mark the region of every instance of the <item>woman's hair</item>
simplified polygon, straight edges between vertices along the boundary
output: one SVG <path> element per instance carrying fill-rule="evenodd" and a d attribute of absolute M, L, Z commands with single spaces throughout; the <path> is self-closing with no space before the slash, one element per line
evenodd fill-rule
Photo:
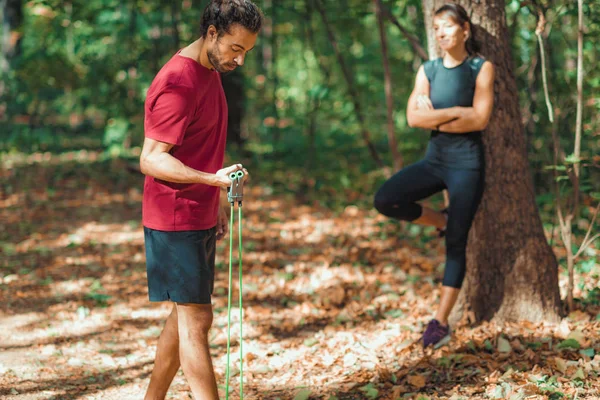
<path fill-rule="evenodd" d="M 439 16 L 443 14 L 450 16 L 456 23 L 462 26 L 466 23 L 469 23 L 470 33 L 468 38 L 465 44 L 467 52 L 471 55 L 477 54 L 480 50 L 480 46 L 475 37 L 475 28 L 471 22 L 470 18 L 466 10 L 462 6 L 453 3 L 449 3 L 439 8 L 434 14 L 434 16 Z"/>
<path fill-rule="evenodd" d="M 212 24 L 216 29 L 219 37 L 226 33 L 230 33 L 230 27 L 234 24 L 238 24 L 253 33 L 258 33 L 262 27 L 263 17 L 261 10 L 250 0 L 211 0 L 204 10 L 201 21 L 200 28 L 200 33 L 201 37 L 206 37 L 208 29 Z"/>

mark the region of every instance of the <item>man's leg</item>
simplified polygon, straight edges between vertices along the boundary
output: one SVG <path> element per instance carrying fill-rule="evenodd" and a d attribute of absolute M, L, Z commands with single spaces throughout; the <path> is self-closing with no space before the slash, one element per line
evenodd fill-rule
<path fill-rule="evenodd" d="M 191 304 L 177 303 L 177 310 L 179 337 L 179 355 L 184 374 L 191 388 L 193 395 L 196 400 L 218 400 L 217 386 L 209 349 L 208 336 L 209 331 L 212 324 L 213 316 L 211 304 Z"/>
<path fill-rule="evenodd" d="M 163 330 L 159 338 L 154 366 L 150 380 L 150 383 L 144 400 L 163 400 L 167 393 L 169 387 L 180 365 L 179 353 L 178 318 L 176 305 L 174 305 L 171 313 L 167 319 Z"/>

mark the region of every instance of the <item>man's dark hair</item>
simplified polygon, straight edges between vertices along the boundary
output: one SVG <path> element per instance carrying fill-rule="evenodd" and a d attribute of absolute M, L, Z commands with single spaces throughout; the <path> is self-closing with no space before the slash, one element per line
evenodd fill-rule
<path fill-rule="evenodd" d="M 259 7 L 249 0 L 211 0 L 204 10 L 201 21 L 200 30 L 201 37 L 205 38 L 209 27 L 212 25 L 216 28 L 219 37 L 226 33 L 231 33 L 230 29 L 233 24 L 238 24 L 245 28 L 252 33 L 258 33 L 262 27 L 263 15 Z"/>

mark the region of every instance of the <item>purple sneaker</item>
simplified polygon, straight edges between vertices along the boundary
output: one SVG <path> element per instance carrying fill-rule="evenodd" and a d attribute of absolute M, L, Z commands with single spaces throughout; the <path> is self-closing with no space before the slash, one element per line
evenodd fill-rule
<path fill-rule="evenodd" d="M 438 320 L 434 319 L 429 322 L 425 331 L 422 338 L 423 342 L 423 347 L 425 348 L 431 345 L 436 349 L 446 344 L 450 341 L 450 333 L 449 326 L 445 326 L 441 324 Z"/>

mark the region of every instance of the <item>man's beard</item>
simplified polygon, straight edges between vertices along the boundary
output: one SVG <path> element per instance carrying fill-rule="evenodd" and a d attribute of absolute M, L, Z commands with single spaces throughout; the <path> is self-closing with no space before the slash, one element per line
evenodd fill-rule
<path fill-rule="evenodd" d="M 231 71 L 230 67 L 233 65 L 229 65 L 220 61 L 219 56 L 218 50 L 213 50 L 215 51 L 211 51 L 207 52 L 208 59 L 215 69 L 217 71 L 221 73 L 224 73 L 231 72 Z"/>

